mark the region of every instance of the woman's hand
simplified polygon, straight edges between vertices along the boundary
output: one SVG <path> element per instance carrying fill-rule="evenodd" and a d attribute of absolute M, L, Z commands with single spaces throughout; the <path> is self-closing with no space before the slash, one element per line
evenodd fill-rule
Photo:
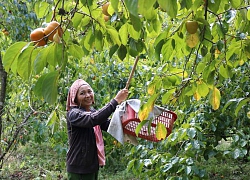
<path fill-rule="evenodd" d="M 117 93 L 117 94 L 114 99 L 118 102 L 118 104 L 122 103 L 123 101 L 127 99 L 128 95 L 128 89 L 123 89 L 121 90 Z"/>

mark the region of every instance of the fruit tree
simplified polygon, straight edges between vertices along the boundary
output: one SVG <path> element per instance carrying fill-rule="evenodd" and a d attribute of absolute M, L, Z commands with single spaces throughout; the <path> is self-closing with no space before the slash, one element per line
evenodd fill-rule
<path fill-rule="evenodd" d="M 67 1 L 63 0 L 51 1 L 40 1 L 36 0 L 32 7 L 39 21 L 30 32 L 30 38 L 14 42 L 4 51 L 3 64 L 5 71 L 20 78 L 30 86 L 31 98 L 43 100 L 50 106 L 56 105 L 48 119 L 49 125 L 54 127 L 59 118 L 58 111 L 63 110 L 68 87 L 75 78 L 81 77 L 87 80 L 96 88 L 99 95 L 99 100 L 104 104 L 114 94 L 113 89 L 124 88 L 130 71 L 136 58 L 140 58 L 130 87 L 130 98 L 137 98 L 141 99 L 146 109 L 156 104 L 175 111 L 178 116 L 174 131 L 167 139 L 158 144 L 158 151 L 147 151 L 147 145 L 134 148 L 134 158 L 130 163 L 128 167 L 136 173 L 143 171 L 144 177 L 155 177 L 165 179 L 169 177 L 206 178 L 206 173 L 197 166 L 196 162 L 203 158 L 231 156 L 235 158 L 246 158 L 249 154 L 249 123 L 249 77 L 250 39 L 249 41 L 250 13 L 248 1 L 234 0 L 134 0 L 112 0 L 108 1 L 94 0 L 81 0 Z M 216 147 L 222 139 L 227 140 L 233 140 L 231 152 L 219 152 Z M 148 155 L 140 157 L 135 155 L 146 151 Z M 107 91 L 111 93 L 106 96 Z"/>

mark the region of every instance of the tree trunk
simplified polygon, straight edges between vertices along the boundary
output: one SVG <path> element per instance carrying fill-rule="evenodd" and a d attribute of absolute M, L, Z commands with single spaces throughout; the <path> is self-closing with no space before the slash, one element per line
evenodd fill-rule
<path fill-rule="evenodd" d="M 0 139 L 2 139 L 1 134 L 2 136 L 2 126 L 3 122 L 2 121 L 2 117 L 4 109 L 4 105 L 6 93 L 7 79 L 7 74 L 3 67 L 2 60 L 1 51 L 0 54 Z M 1 147 L 0 150 L 0 156 L 2 152 L 1 151 Z"/>

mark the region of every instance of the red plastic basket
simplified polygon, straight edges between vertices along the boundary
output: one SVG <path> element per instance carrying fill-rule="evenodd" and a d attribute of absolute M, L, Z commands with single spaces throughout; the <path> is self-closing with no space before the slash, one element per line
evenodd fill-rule
<path fill-rule="evenodd" d="M 158 140 L 156 137 L 156 126 L 158 122 L 164 124 L 167 130 L 167 134 L 166 137 L 170 135 L 172 131 L 174 123 L 177 118 L 177 116 L 174 112 L 166 110 L 165 110 L 158 116 L 154 118 L 151 124 L 150 133 L 148 131 L 148 127 L 147 125 L 142 127 L 139 132 L 138 137 L 144 139 L 151 141 L 156 142 L 163 140 L 164 139 Z M 126 111 L 122 119 L 123 132 L 126 134 L 133 135 L 131 136 L 136 136 L 135 131 L 136 128 L 141 121 L 140 120 L 138 117 L 138 115 L 127 103 L 126 107 Z"/>

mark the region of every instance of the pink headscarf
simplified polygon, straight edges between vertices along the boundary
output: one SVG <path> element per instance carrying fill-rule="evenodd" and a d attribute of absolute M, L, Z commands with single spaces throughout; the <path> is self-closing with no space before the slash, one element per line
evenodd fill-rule
<path fill-rule="evenodd" d="M 72 84 L 69 90 L 67 98 L 66 110 L 69 111 L 70 109 L 70 107 L 79 106 L 75 103 L 75 99 L 77 94 L 78 89 L 83 85 L 88 85 L 90 86 L 87 82 L 81 79 L 78 79 Z M 93 127 L 95 132 L 97 148 L 98 152 L 99 165 L 103 166 L 104 164 L 105 166 L 105 158 L 104 145 L 101 128 L 100 127 L 98 124 L 97 126 Z M 94 102 L 93 103 L 94 105 Z"/>
<path fill-rule="evenodd" d="M 71 86 L 69 90 L 67 98 L 67 102 L 66 109 L 67 111 L 70 110 L 70 107 L 78 106 L 75 101 L 75 100 L 77 93 L 78 89 L 83 85 L 88 85 L 90 86 L 87 82 L 81 79 L 79 79 L 75 81 Z M 93 103 L 94 105 L 94 102 Z"/>

